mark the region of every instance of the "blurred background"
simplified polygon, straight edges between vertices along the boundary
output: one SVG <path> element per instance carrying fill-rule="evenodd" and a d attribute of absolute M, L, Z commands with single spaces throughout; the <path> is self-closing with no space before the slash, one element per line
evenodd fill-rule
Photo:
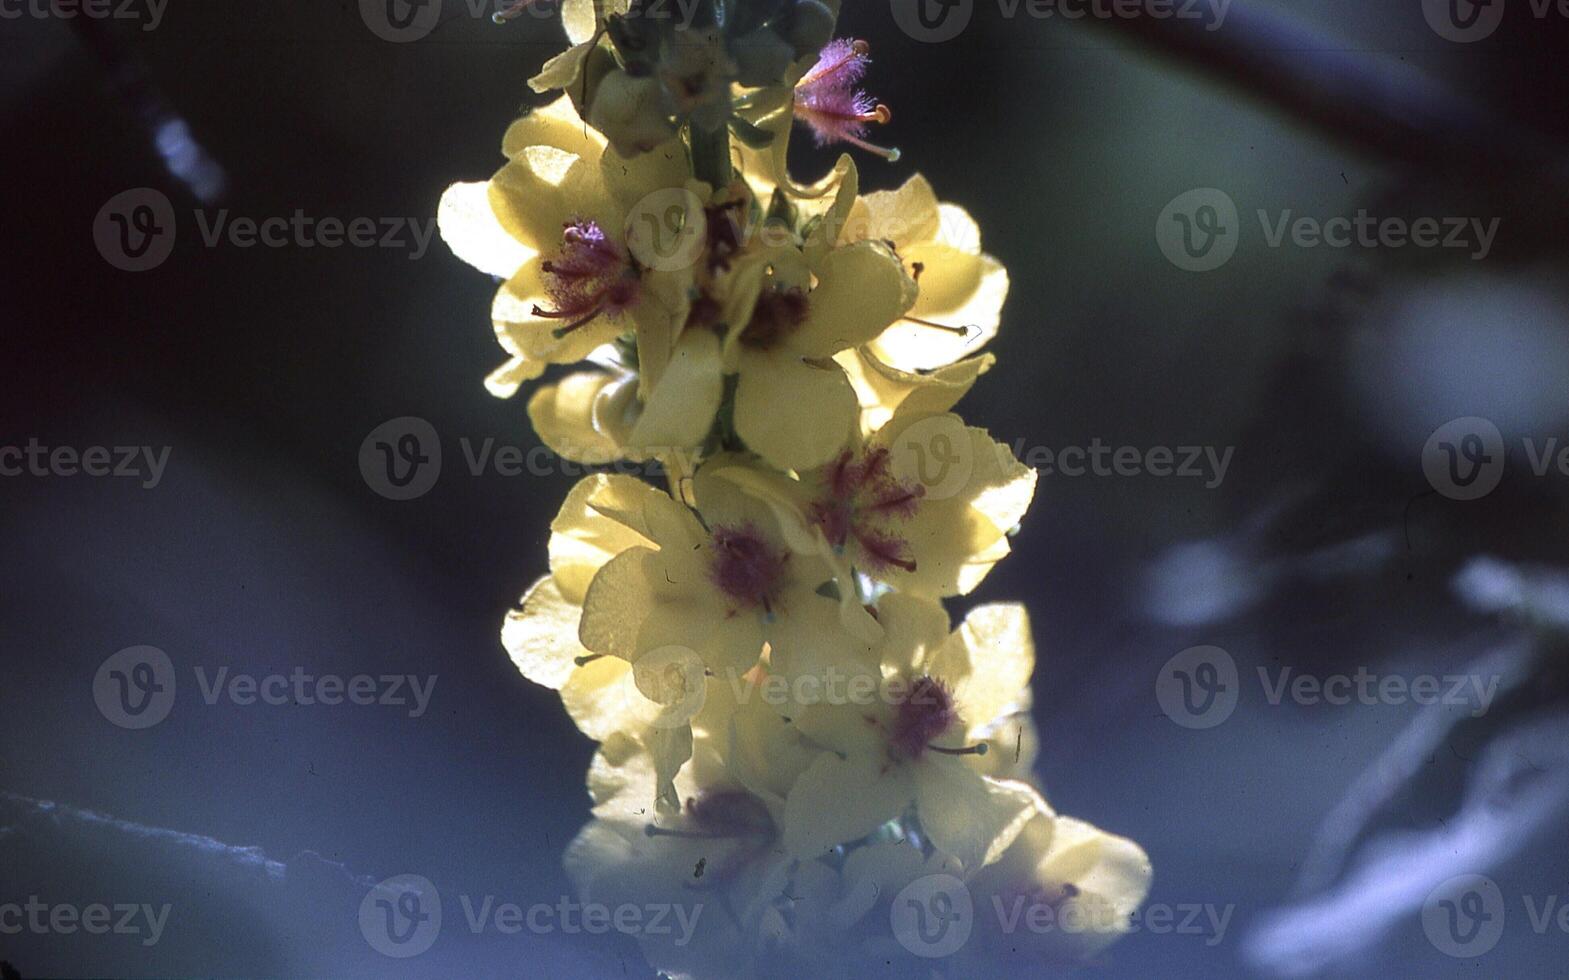
<path fill-rule="evenodd" d="M 947 11 L 969 19 L 949 38 L 913 30 L 906 3 L 850 3 L 839 31 L 871 42 L 870 89 L 892 108 L 900 164 L 861 158 L 863 188 L 893 188 L 917 170 L 974 216 L 1014 282 L 992 370 L 961 407 L 1044 472 L 1012 557 L 964 602 L 1023 600 L 1036 622 L 1040 777 L 1055 808 L 1141 842 L 1157 869 L 1149 906 L 1166 909 L 1084 969 L 1087 976 L 1562 976 L 1569 897 L 1569 685 L 1563 667 L 1569 607 L 1569 299 L 1564 276 L 1567 17 L 1527 5 L 1319 0 L 1176 4 L 1191 16 L 1036 16 L 1042 8 L 980 0 Z M 503 614 L 544 567 L 547 528 L 574 474 L 473 472 L 466 457 L 483 445 L 535 448 L 523 401 L 490 398 L 480 380 L 503 359 L 486 320 L 494 284 L 426 234 L 443 188 L 493 172 L 504 127 L 533 99 L 525 80 L 565 42 L 551 16 L 493 26 L 481 1 L 445 0 L 433 30 L 402 44 L 373 29 L 374 2 L 113 2 L 123 16 L 67 18 L 45 4 L 7 6 L 0 27 L 6 254 L 0 269 L 0 447 L 133 449 L 133 477 L 16 471 L 0 478 L 0 903 L 169 905 L 159 937 L 0 930 L 0 956 L 18 976 L 646 976 L 649 970 L 625 937 L 448 930 L 419 958 L 387 959 L 362 937 L 357 912 L 371 882 L 418 873 L 443 892 L 528 906 L 570 894 L 558 857 L 589 813 L 582 777 L 592 752 L 550 692 L 520 678 L 496 639 Z M 208 704 L 195 677 L 240 674 L 410 675 L 431 686 L 427 705 Z M 376 427 L 406 416 L 426 421 L 443 447 L 440 479 L 413 500 L 388 499 L 361 474 L 361 446 Z M 398 223 L 397 243 L 333 249 L 204 242 L 204 224 L 296 215 Z M 147 729 L 123 728 L 100 703 L 111 655 L 144 644 L 167 653 L 180 684 L 168 717 Z M 1407 236 L 1338 248 L 1282 227 L 1365 212 L 1375 221 L 1435 219 L 1455 247 L 1416 247 Z M 152 227 L 115 197 L 145 187 L 166 196 L 179 232 L 143 272 L 112 236 Z M 1201 451 L 1189 473 L 1064 471 L 1061 451 Z M 1371 676 L 1374 695 L 1332 704 L 1333 679 Z M 825 171 L 835 154 L 795 141 L 800 175 Z M 1431 706 L 1377 682 L 1440 684 Z"/>

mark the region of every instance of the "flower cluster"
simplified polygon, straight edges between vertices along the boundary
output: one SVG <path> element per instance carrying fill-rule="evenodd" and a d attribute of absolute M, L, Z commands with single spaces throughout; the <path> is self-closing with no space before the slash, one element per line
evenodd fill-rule
<path fill-rule="evenodd" d="M 1082 960 L 1118 936 L 1148 889 L 1150 865 L 1136 845 L 1052 812 L 1033 777 L 1032 636 L 1022 605 L 980 605 L 954 628 L 942 600 L 971 592 L 1002 557 L 1034 494 L 1035 473 L 952 410 L 994 359 L 978 350 L 996 333 L 1009 281 L 968 215 L 915 177 L 896 190 L 861 194 L 856 163 L 845 155 L 822 180 L 798 185 L 784 167 L 792 127 L 891 158 L 865 138 L 890 113 L 858 89 L 870 62 L 865 43 L 829 39 L 838 5 L 817 0 L 698 1 L 696 24 L 656 23 L 640 2 L 565 0 L 562 14 L 573 43 L 532 84 L 566 93 L 514 123 L 502 141 L 506 164 L 487 182 L 454 185 L 441 201 L 442 234 L 458 255 L 502 280 L 491 314 L 506 360 L 486 381 L 503 398 L 562 364 L 527 400 L 540 439 L 569 460 L 657 462 L 666 487 L 619 474 L 586 477 L 569 494 L 550 530 L 549 573 L 531 586 L 503 628 L 502 641 L 525 677 L 556 690 L 580 730 L 600 744 L 588 781 L 595 817 L 567 850 L 567 869 L 586 900 L 706 906 L 690 942 L 641 936 L 650 965 L 671 976 L 769 975 L 804 968 L 832 975 L 933 953 L 904 928 L 896 896 L 940 877 L 970 893 L 976 934 L 936 964 L 956 977 L 1025 954 L 1033 967 Z M 1002 935 L 991 908 L 1018 900 L 1097 915 L 1100 929 Z"/>

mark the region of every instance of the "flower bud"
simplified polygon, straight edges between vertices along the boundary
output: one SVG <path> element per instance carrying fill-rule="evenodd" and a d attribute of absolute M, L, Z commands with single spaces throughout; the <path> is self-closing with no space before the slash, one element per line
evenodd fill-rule
<path fill-rule="evenodd" d="M 609 73 L 600 81 L 593 95 L 587 122 L 603 134 L 618 153 L 629 156 L 648 151 L 674 136 L 676 131 L 662 106 L 661 87 L 657 80 L 649 77 L 635 78 L 623 71 L 616 70 Z"/>

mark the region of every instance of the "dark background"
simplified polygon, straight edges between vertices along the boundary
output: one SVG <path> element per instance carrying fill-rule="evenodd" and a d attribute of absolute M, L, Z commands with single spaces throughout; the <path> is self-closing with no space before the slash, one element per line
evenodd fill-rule
<path fill-rule="evenodd" d="M 103 35 L 161 91 L 228 178 L 221 200 L 203 205 L 163 165 L 115 65 L 61 19 L 0 20 L 6 255 L 0 266 L 0 444 L 172 446 L 161 485 L 82 477 L 0 477 L 0 901 L 172 903 L 163 941 L 149 948 L 122 937 L 0 936 L 0 954 L 25 975 L 426 976 L 643 975 L 633 944 L 607 937 L 445 933 L 431 951 L 407 963 L 383 959 L 361 940 L 354 917 L 367 882 L 415 872 L 450 894 L 549 904 L 568 892 L 558 855 L 588 815 L 582 779 L 592 751 L 549 692 L 520 679 L 496 640 L 502 614 L 544 567 L 547 526 L 573 477 L 470 475 L 459 440 L 534 447 L 521 399 L 493 400 L 480 381 L 502 358 L 486 320 L 493 284 L 435 243 L 417 262 L 403 250 L 204 247 L 189 215 L 430 218 L 447 183 L 489 176 L 505 126 L 531 98 L 524 82 L 564 42 L 548 19 L 496 27 L 448 0 L 450 20 L 419 44 L 388 44 L 366 28 L 355 5 L 334 0 L 172 3 L 157 31 L 111 21 Z M 1045 476 L 1011 557 L 972 599 L 1026 601 L 1036 622 L 1040 776 L 1055 807 L 1143 843 L 1157 869 L 1152 903 L 1235 906 L 1225 937 L 1133 934 L 1089 969 L 1111 977 L 1274 975 L 1246 950 L 1250 922 L 1284 903 L 1318 822 L 1415 708 L 1267 705 L 1254 685 L 1231 721 L 1204 732 L 1175 726 L 1153 696 L 1160 665 L 1195 643 L 1224 646 L 1243 668 L 1445 673 L 1516 633 L 1509 623 L 1464 609 L 1450 582 L 1475 555 L 1551 565 L 1565 561 L 1569 477 L 1535 478 L 1519 458 L 1490 497 L 1462 504 L 1431 492 L 1420 465 L 1427 434 L 1454 416 L 1488 416 L 1511 438 L 1569 436 L 1569 322 L 1560 273 L 1565 197 L 1502 164 L 1413 147 L 1404 159 L 1275 108 L 1265 84 L 1227 84 L 1098 25 L 1004 18 L 987 2 L 956 41 L 923 45 L 899 32 L 884 2 L 846 10 L 840 31 L 872 42 L 871 89 L 893 108 L 900 165 L 861 159 L 863 187 L 893 187 L 917 170 L 972 213 L 1014 280 L 992 370 L 961 408 L 1008 444 L 1236 447 L 1225 481 Z M 1416 2 L 1235 2 L 1231 11 L 1285 12 L 1319 39 L 1311 46 L 1221 29 L 1222 41 L 1299 66 L 1346 55 L 1395 79 L 1424 78 L 1530 133 L 1557 160 L 1565 124 L 1562 18 L 1537 22 L 1516 7 L 1498 36 L 1464 47 L 1435 37 Z M 1553 828 L 1486 868 L 1511 898 L 1511 928 L 1486 958 L 1450 959 L 1427 943 L 1414 910 L 1330 976 L 1561 976 L 1569 936 L 1531 932 L 1514 895 L 1569 894 L 1561 811 Z M 1490 259 L 1264 247 L 1253 211 L 1335 216 L 1364 205 L 1402 214 L 1502 216 Z M 419 719 L 391 707 L 205 705 L 190 669 L 286 673 L 299 664 L 312 673 L 436 675 L 433 707 Z M 1165 202 L 1195 186 L 1225 189 L 1252 226 L 1229 265 L 1201 276 L 1167 263 L 1152 233 Z M 168 721 L 145 732 L 114 728 L 95 709 L 91 678 L 106 656 L 139 643 L 167 650 L 186 685 Z M 173 257 L 145 274 L 115 270 L 94 249 L 93 220 L 112 195 L 143 185 L 169 194 L 182 221 Z M 358 447 L 374 426 L 401 415 L 426 418 L 442 437 L 447 467 L 433 491 L 407 503 L 383 499 L 360 478 Z M 1432 829 L 1457 807 L 1469 760 L 1444 752 L 1384 818 L 1409 831 Z M 260 851 L 230 850 L 59 812 L 37 800 Z M 799 140 L 801 173 L 814 175 L 833 158 Z"/>

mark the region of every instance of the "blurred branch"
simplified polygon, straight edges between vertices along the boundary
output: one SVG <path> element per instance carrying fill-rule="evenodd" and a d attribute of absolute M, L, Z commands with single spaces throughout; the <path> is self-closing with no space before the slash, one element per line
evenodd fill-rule
<path fill-rule="evenodd" d="M 1236 2 L 1221 30 L 1209 30 L 1201 21 L 1181 18 L 1090 18 L 1085 22 L 1134 40 L 1149 51 L 1242 92 L 1342 144 L 1393 163 L 1434 169 L 1454 179 L 1476 174 L 1539 172 L 1558 188 L 1569 189 L 1569 177 L 1557 148 L 1545 145 L 1539 135 L 1509 123 L 1458 92 L 1375 53 L 1348 49 L 1344 44 L 1284 17 Z"/>

